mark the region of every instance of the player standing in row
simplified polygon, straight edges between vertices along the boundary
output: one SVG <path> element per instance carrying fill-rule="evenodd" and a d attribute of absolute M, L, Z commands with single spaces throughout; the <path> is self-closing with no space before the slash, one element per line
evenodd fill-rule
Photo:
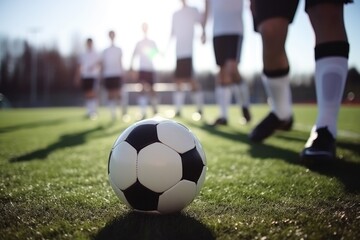
<path fill-rule="evenodd" d="M 335 140 L 337 133 L 337 120 L 347 76 L 348 66 L 349 45 L 344 24 L 343 12 L 344 4 L 352 1 L 340 0 L 306 0 L 305 9 L 308 15 L 315 34 L 315 81 L 318 109 L 317 119 L 309 138 L 301 155 L 301 160 L 306 164 L 326 163 L 335 159 Z M 293 20 L 299 0 L 251 0 L 251 7 L 253 15 L 255 29 L 261 34 L 263 46 L 263 80 L 270 102 L 271 112 L 256 127 L 249 136 L 252 141 L 259 142 L 270 136 L 276 129 L 290 130 L 293 122 L 293 117 L 291 95 L 289 80 L 289 64 L 285 48 L 285 44 L 289 25 Z"/>
<path fill-rule="evenodd" d="M 190 83 L 193 94 L 193 100 L 197 107 L 197 112 L 201 118 L 203 107 L 203 95 L 198 82 L 193 79 L 193 45 L 195 26 L 202 23 L 202 14 L 194 7 L 188 6 L 186 0 L 181 0 L 182 4 L 182 8 L 174 12 L 172 19 L 171 40 L 172 38 L 176 39 L 176 67 L 174 75 L 175 79 L 176 89 L 173 96 L 176 116 L 181 116 L 181 109 L 184 103 L 185 97 L 185 93 L 183 87 L 184 83 Z"/>
<path fill-rule="evenodd" d="M 104 81 L 104 85 L 107 91 L 108 95 L 108 106 L 110 110 L 111 114 L 112 120 L 116 120 L 117 116 L 116 111 L 117 106 L 120 105 L 121 97 L 123 101 L 123 108 L 122 112 L 123 116 L 126 115 L 126 105 L 127 97 L 121 94 L 123 82 L 123 76 L 124 72 L 123 68 L 122 59 L 123 53 L 121 48 L 115 46 L 115 32 L 110 30 L 109 35 L 111 45 L 103 51 L 101 64 L 102 66 L 102 76 Z"/>
<path fill-rule="evenodd" d="M 98 104 L 97 93 L 97 89 L 99 85 L 99 69 L 100 55 L 94 50 L 93 45 L 93 41 L 90 37 L 86 41 L 86 49 L 84 53 L 79 56 L 77 63 L 75 78 L 75 86 L 81 86 L 82 90 L 84 91 L 85 103 L 87 111 L 87 117 L 93 120 L 97 118 L 97 108 Z"/>
<path fill-rule="evenodd" d="M 153 109 L 153 115 L 157 114 L 157 106 L 158 102 L 156 92 L 154 91 L 155 75 L 154 65 L 153 60 L 155 56 L 159 53 L 156 43 L 152 40 L 148 38 L 148 24 L 143 22 L 142 27 L 143 35 L 143 39 L 138 42 L 135 47 L 131 61 L 130 67 L 130 71 L 134 77 L 138 82 L 142 84 L 142 89 L 139 96 L 138 101 L 138 105 L 140 106 L 141 116 L 142 119 L 146 118 L 146 113 L 148 102 L 148 97 L 150 97 L 150 101 Z M 137 75 L 135 76 L 133 69 L 134 61 L 137 56 L 139 60 L 139 65 Z"/>
<path fill-rule="evenodd" d="M 220 69 L 217 77 L 216 96 L 217 102 L 220 108 L 220 117 L 215 121 L 213 125 L 227 125 L 228 114 L 228 110 L 232 97 L 232 93 L 234 93 L 237 100 L 241 105 L 241 109 L 246 122 L 250 122 L 251 118 L 249 109 L 250 103 L 250 98 L 248 85 L 246 83 L 241 77 L 238 68 L 242 48 L 243 34 L 243 20 L 242 16 L 243 10 L 243 0 L 206 0 L 205 11 L 205 25 L 211 11 L 213 18 L 213 44 L 216 62 Z M 207 41 L 204 30 L 203 42 Z M 238 101 L 241 97 L 242 101 Z"/>

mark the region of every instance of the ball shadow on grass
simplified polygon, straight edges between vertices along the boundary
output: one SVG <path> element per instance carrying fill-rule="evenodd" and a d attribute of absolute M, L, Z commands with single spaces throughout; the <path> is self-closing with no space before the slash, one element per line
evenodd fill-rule
<path fill-rule="evenodd" d="M 166 215 L 148 214 L 136 212 L 130 212 L 126 214 L 119 216 L 106 224 L 106 226 L 97 233 L 98 234 L 92 238 L 96 240 L 120 239 L 135 240 L 139 239 L 144 240 L 152 239 L 163 240 L 167 239 L 176 240 L 210 240 L 215 239 L 211 231 L 203 224 L 194 218 L 181 213 Z"/>

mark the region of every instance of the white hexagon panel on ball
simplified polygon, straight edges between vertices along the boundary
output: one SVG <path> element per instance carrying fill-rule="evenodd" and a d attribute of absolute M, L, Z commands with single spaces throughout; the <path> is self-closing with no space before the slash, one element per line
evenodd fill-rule
<path fill-rule="evenodd" d="M 142 149 L 138 154 L 138 178 L 140 183 L 150 189 L 156 192 L 160 193 L 170 188 L 180 181 L 182 177 L 182 164 L 180 155 L 172 149 L 161 143 L 154 143 Z"/>

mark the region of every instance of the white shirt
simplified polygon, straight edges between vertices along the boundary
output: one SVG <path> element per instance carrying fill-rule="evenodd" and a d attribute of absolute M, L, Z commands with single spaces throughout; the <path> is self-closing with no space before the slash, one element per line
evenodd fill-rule
<path fill-rule="evenodd" d="M 122 65 L 122 52 L 121 48 L 115 46 L 111 46 L 109 47 L 103 51 L 102 59 L 103 71 L 103 76 L 106 77 L 114 77 L 121 76 L 123 72 Z"/>
<path fill-rule="evenodd" d="M 183 58 L 192 57 L 193 49 L 194 28 L 197 23 L 201 22 L 201 15 L 197 9 L 189 6 L 186 6 L 181 9 L 177 11 L 173 14 L 172 23 L 172 34 L 176 39 L 176 55 L 178 59 Z"/>
<path fill-rule="evenodd" d="M 98 65 L 101 59 L 99 54 L 93 50 L 88 50 L 78 57 L 78 62 L 81 67 L 80 69 L 82 79 L 83 78 L 97 78 L 99 75 L 99 65 Z"/>
<path fill-rule="evenodd" d="M 214 23 L 213 26 L 213 36 L 230 35 L 234 34 L 241 35 L 243 34 L 243 0 L 209 0 L 209 1 Z"/>
<path fill-rule="evenodd" d="M 145 38 L 144 39 L 138 42 L 135 48 L 134 53 L 133 55 L 139 57 L 139 70 L 151 71 L 155 70 L 154 69 L 153 59 L 157 52 L 157 47 L 155 42 L 149 39 Z"/>

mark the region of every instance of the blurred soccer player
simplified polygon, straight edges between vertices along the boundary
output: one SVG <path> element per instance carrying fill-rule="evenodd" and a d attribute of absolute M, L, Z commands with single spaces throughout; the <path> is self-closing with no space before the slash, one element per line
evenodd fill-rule
<path fill-rule="evenodd" d="M 153 115 L 157 114 L 157 98 L 155 90 L 154 92 L 155 73 L 153 59 L 158 53 L 158 49 L 156 43 L 152 40 L 148 38 L 148 26 L 147 22 L 142 24 L 142 29 L 144 37 L 136 44 L 131 61 L 130 67 L 130 71 L 133 72 L 133 67 L 136 56 L 139 60 L 138 74 L 135 78 L 142 84 L 142 89 L 140 95 L 138 99 L 138 105 L 140 106 L 141 116 L 143 119 L 146 117 L 146 113 L 149 95 L 151 103 L 153 110 Z"/>
<path fill-rule="evenodd" d="M 96 119 L 97 115 L 97 109 L 98 103 L 97 94 L 97 90 L 99 78 L 99 70 L 100 56 L 93 48 L 93 41 L 90 37 L 86 41 L 86 50 L 79 56 L 77 66 L 75 78 L 75 85 L 80 86 L 84 92 L 86 109 L 87 109 L 87 116 L 91 119 Z"/>
<path fill-rule="evenodd" d="M 126 102 L 126 96 L 122 96 L 121 92 L 123 84 L 123 71 L 122 59 L 123 53 L 121 48 L 115 46 L 115 32 L 110 30 L 109 35 L 111 45 L 103 51 L 102 58 L 102 75 L 105 87 L 107 91 L 108 95 L 108 104 L 111 114 L 112 119 L 115 120 L 117 117 L 116 111 L 116 107 L 120 104 L 121 97 L 123 97 L 122 100 Z M 123 109 L 123 117 L 126 113 L 126 109 Z"/>
<path fill-rule="evenodd" d="M 175 108 L 176 116 L 180 116 L 182 107 L 185 99 L 185 93 L 183 87 L 184 83 L 190 83 L 193 94 L 193 100 L 197 107 L 197 118 L 201 118 L 203 107 L 203 95 L 198 82 L 193 79 L 193 49 L 194 29 L 196 25 L 202 23 L 202 16 L 198 10 L 194 7 L 188 6 L 186 0 L 181 0 L 182 4 L 182 8 L 173 13 L 172 20 L 171 38 L 176 38 L 176 67 L 174 75 L 175 79 L 176 87 L 173 97 Z"/>
<path fill-rule="evenodd" d="M 315 34 L 315 81 L 318 109 L 317 119 L 309 138 L 301 155 L 301 160 L 305 163 L 321 163 L 330 161 L 335 159 L 335 140 L 337 133 L 337 119 L 348 71 L 348 63 L 349 45 L 343 18 L 343 6 L 346 0 L 306 0 L 305 9 L 308 15 Z M 285 48 L 285 44 L 289 25 L 293 20 L 299 0 L 251 0 L 251 6 L 255 29 L 261 34 L 263 46 L 263 82 L 269 98 L 271 111 L 256 127 L 249 136 L 252 141 L 259 142 L 273 134 L 276 129 L 290 130 L 293 122 L 293 117 L 291 95 L 289 80 L 289 64 Z"/>
<path fill-rule="evenodd" d="M 241 110 L 246 123 L 251 120 L 251 115 L 249 110 L 250 104 L 249 88 L 247 84 L 242 78 L 238 69 L 242 47 L 243 35 L 243 21 L 242 17 L 243 9 L 243 0 L 206 0 L 205 15 L 205 23 L 206 23 L 211 11 L 213 18 L 213 45 L 216 62 L 220 69 L 217 78 L 216 85 L 216 96 L 217 102 L 220 108 L 220 115 L 213 125 L 227 125 L 228 117 L 228 108 L 231 103 L 232 93 L 234 93 L 237 101 L 241 106 Z M 203 37 L 203 43 L 206 39 L 205 33 Z"/>

